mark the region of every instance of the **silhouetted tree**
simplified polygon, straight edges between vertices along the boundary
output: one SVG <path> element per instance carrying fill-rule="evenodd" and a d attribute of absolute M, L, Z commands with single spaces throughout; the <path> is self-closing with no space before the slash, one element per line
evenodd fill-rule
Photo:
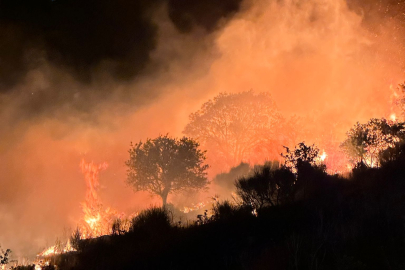
<path fill-rule="evenodd" d="M 326 167 L 319 153 L 319 149 L 315 145 L 307 146 L 303 141 L 296 146 L 294 150 L 291 150 L 287 147 L 285 147 L 286 152 L 281 154 L 285 159 L 284 167 L 288 169 L 292 172 L 294 172 L 296 178 L 294 183 L 293 192 L 294 196 L 301 198 L 307 197 L 313 193 L 318 191 L 321 187 L 326 176 Z"/>
<path fill-rule="evenodd" d="M 277 131 L 282 121 L 282 118 L 276 107 L 274 102 L 269 94 L 265 93 L 260 93 L 256 94 L 252 91 L 248 91 L 235 94 L 222 93 L 202 105 L 201 109 L 190 115 L 190 121 L 183 131 L 184 134 L 197 138 L 208 152 L 210 159 L 215 159 L 214 163 L 222 163 L 229 168 L 243 161 L 257 157 L 259 152 L 265 152 L 263 157 L 267 158 L 271 155 L 278 155 L 270 152 L 275 150 L 275 142 L 279 141 L 279 133 Z"/>
<path fill-rule="evenodd" d="M 296 172 L 299 166 L 304 163 L 308 163 L 312 165 L 316 165 L 315 164 L 320 162 L 321 160 L 319 154 L 319 150 L 315 145 L 307 146 L 304 141 L 295 146 L 295 150 L 290 150 L 290 148 L 284 146 L 285 150 L 285 153 L 281 153 L 281 156 L 285 159 L 285 163 L 284 165 L 285 167 L 290 169 L 295 172 Z"/>
<path fill-rule="evenodd" d="M 373 118 L 365 124 L 356 123 L 356 125 L 347 132 L 347 138 L 341 145 L 346 154 L 350 159 L 353 164 L 361 162 L 370 167 L 375 167 L 380 165 L 380 157 L 387 159 L 389 155 L 389 148 L 395 148 L 405 137 L 405 123 L 389 121 L 383 118 L 381 119 L 377 119 Z M 383 152 L 387 150 L 388 149 L 384 157 Z"/>
<path fill-rule="evenodd" d="M 147 139 L 146 143 L 140 142 L 134 145 L 131 144 L 131 149 L 129 150 L 130 158 L 126 163 L 128 167 L 127 176 L 127 183 L 133 187 L 137 191 L 144 190 L 161 197 L 164 205 L 166 205 L 169 193 L 181 191 L 188 189 L 201 189 L 207 186 L 208 182 L 206 175 L 207 164 L 204 164 L 205 158 L 205 151 L 200 151 L 198 142 L 186 137 L 179 139 L 166 136 L 160 136 L 154 139 Z"/>

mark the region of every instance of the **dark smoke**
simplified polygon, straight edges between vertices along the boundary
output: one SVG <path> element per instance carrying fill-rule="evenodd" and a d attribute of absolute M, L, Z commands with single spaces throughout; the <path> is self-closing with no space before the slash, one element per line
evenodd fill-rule
<path fill-rule="evenodd" d="M 15 87 L 25 80 L 30 71 L 46 66 L 51 71 L 46 75 L 49 82 L 47 91 L 38 91 L 19 105 L 23 109 L 18 111 L 19 117 L 24 118 L 34 115 L 51 112 L 60 108 L 62 103 L 77 111 L 91 112 L 92 106 L 79 100 L 91 100 L 96 103 L 110 98 L 112 87 L 97 86 L 96 94 L 103 95 L 95 97 L 93 88 L 85 88 L 90 84 L 108 78 L 116 82 L 130 82 L 141 75 L 150 74 L 163 68 L 162 63 L 153 63 L 150 56 L 157 44 L 158 27 L 154 20 L 154 14 L 162 5 L 166 5 L 168 16 L 177 29 L 185 35 L 199 27 L 205 30 L 207 35 L 217 30 L 236 13 L 240 10 L 242 0 L 196 0 L 192 1 L 186 0 L 44 0 L 33 1 L 26 0 L 0 0 L 0 93 L 15 93 Z M 356 0 L 347 2 L 350 8 L 364 17 L 363 24 L 377 35 L 384 29 L 378 25 L 382 20 L 396 23 L 396 33 L 392 34 L 396 42 L 405 43 L 405 15 L 405 1 L 379 0 L 368 1 Z M 151 89 L 138 89 L 133 91 L 122 93 L 119 100 L 128 100 L 128 96 L 138 96 L 139 92 L 143 95 Z M 79 84 L 74 87 L 63 87 L 66 83 L 67 77 Z M 403 61 L 393 54 L 392 62 Z M 152 98 L 159 93 L 148 93 Z M 0 95 L 0 104 L 6 102 Z"/>
<path fill-rule="evenodd" d="M 53 64 L 67 70 L 73 74 L 75 78 L 86 83 L 91 81 L 93 72 L 105 67 L 114 79 L 125 80 L 132 79 L 141 72 L 149 60 L 149 54 L 156 46 L 156 26 L 152 19 L 152 13 L 162 4 L 163 0 L 136 0 L 132 1 L 124 0 L 41 0 L 37 1 L 23 0 L 1 0 L 0 5 L 0 35 L 1 39 L 0 48 L 1 71 L 0 76 L 0 91 L 6 91 L 26 74 L 27 70 L 37 65 L 40 58 L 44 57 Z M 168 0 L 170 17 L 178 28 L 184 32 L 190 32 L 194 26 L 201 26 L 210 31 L 214 30 L 219 20 L 225 17 L 238 9 L 240 0 L 215 1 L 208 1 L 204 0 L 196 1 Z"/>

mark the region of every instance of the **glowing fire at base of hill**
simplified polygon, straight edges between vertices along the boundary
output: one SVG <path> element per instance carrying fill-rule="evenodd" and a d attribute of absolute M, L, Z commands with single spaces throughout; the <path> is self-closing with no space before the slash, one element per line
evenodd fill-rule
<path fill-rule="evenodd" d="M 92 162 L 88 163 L 83 160 L 80 163 L 81 170 L 84 175 L 87 188 L 86 197 L 85 201 L 81 204 L 84 215 L 83 219 L 78 228 L 80 234 L 80 238 L 83 239 L 98 237 L 112 233 L 112 228 L 115 221 L 119 219 L 123 220 L 124 214 L 118 214 L 118 212 L 108 207 L 104 209 L 103 205 L 98 197 L 99 177 L 99 173 L 107 168 L 108 164 L 104 162 L 104 163 L 97 165 Z M 46 249 L 37 255 L 38 259 L 39 259 L 37 265 L 41 270 L 41 265 L 44 266 L 48 262 L 47 258 L 63 253 L 67 252 L 76 251 L 68 240 L 65 246 L 60 243 Z M 128 231 L 130 226 L 123 226 L 125 222 L 121 222 L 120 230 Z"/>
<path fill-rule="evenodd" d="M 185 207 L 181 210 L 180 211 L 184 213 L 187 213 L 201 209 L 206 206 L 205 202 L 199 202 L 201 203 L 193 204 L 193 206 L 189 207 Z"/>
<path fill-rule="evenodd" d="M 49 257 L 58 254 L 67 252 L 76 251 L 72 246 L 70 242 L 70 240 L 68 240 L 66 245 L 63 247 L 56 245 L 50 247 L 45 250 L 37 255 L 39 257 Z"/>
<path fill-rule="evenodd" d="M 180 211 L 186 214 L 188 213 L 202 209 L 205 207 L 209 207 L 211 208 L 215 203 L 216 201 L 217 203 L 219 198 L 216 194 L 215 196 L 208 200 L 194 204 L 193 203 L 191 207 L 183 207 Z M 236 197 L 236 194 L 232 193 L 232 196 Z"/>
<path fill-rule="evenodd" d="M 108 164 L 104 162 L 104 163 L 97 165 L 92 162 L 88 163 L 87 164 L 83 159 L 80 164 L 80 167 L 85 177 L 87 187 L 86 200 L 82 203 L 82 207 L 84 215 L 83 221 L 79 228 L 82 239 L 98 237 L 101 236 L 111 234 L 114 222 L 119 219 L 124 220 L 124 213 L 119 214 L 119 212 L 109 207 L 105 208 L 98 197 L 99 177 L 99 173 L 107 168 Z"/>
<path fill-rule="evenodd" d="M 112 211 L 108 208 L 104 211 L 101 203 L 98 197 L 99 177 L 99 173 L 107 168 L 108 164 L 104 162 L 104 163 L 97 165 L 92 162 L 88 163 L 87 164 L 83 159 L 80 164 L 80 167 L 85 177 L 85 181 L 87 186 L 86 199 L 82 204 L 82 208 L 84 213 L 84 222 L 80 228 L 82 234 L 82 238 L 86 238 L 97 237 L 109 233 L 109 228 L 112 223 L 111 219 L 116 215 L 116 211 Z"/>

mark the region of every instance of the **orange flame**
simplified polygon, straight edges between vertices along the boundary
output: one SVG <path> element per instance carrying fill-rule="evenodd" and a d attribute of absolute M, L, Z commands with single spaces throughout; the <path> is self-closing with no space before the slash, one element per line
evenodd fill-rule
<path fill-rule="evenodd" d="M 86 200 L 82 203 L 82 207 L 84 214 L 84 223 L 82 227 L 82 238 L 88 238 L 102 236 L 110 233 L 112 224 L 114 219 L 118 216 L 117 212 L 112 210 L 108 208 L 104 210 L 101 202 L 98 197 L 99 179 L 99 173 L 107 168 L 108 164 L 105 162 L 101 164 L 97 165 L 92 162 L 88 163 L 87 164 L 83 159 L 80 164 L 80 167 L 84 175 L 87 186 Z"/>
<path fill-rule="evenodd" d="M 190 207 L 185 207 L 181 210 L 180 211 L 184 213 L 187 213 L 198 210 L 206 206 L 207 205 L 203 202 L 199 202 L 201 203 L 198 203 Z"/>

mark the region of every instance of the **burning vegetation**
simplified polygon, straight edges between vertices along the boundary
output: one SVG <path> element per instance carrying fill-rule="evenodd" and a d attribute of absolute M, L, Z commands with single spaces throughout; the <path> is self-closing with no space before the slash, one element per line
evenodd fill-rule
<path fill-rule="evenodd" d="M 130 157 L 127 163 L 127 183 L 137 191 L 147 191 L 162 198 L 163 208 L 155 208 L 126 217 L 124 214 L 105 206 L 99 196 L 100 183 L 99 178 L 100 173 L 108 168 L 108 163 L 95 164 L 82 159 L 79 165 L 86 184 L 85 200 L 81 204 L 83 216 L 72 236 L 66 241 L 57 240 L 55 244 L 37 255 L 36 269 L 57 266 L 63 268 L 78 260 L 74 254 L 80 254 L 86 251 L 89 246 L 98 245 L 104 241 L 112 241 L 113 237 L 135 237 L 138 233 L 145 232 L 148 237 L 156 230 L 192 230 L 196 227 L 234 219 L 233 215 L 240 215 L 244 218 L 260 218 L 269 209 L 280 207 L 290 207 L 320 196 L 325 189 L 336 188 L 336 192 L 341 189 L 340 185 L 348 179 L 352 181 L 369 170 L 382 167 L 381 171 L 386 170 L 384 166 L 397 166 L 402 159 L 405 142 L 405 122 L 373 118 L 364 124 L 358 123 L 346 133 L 346 138 L 338 147 L 327 143 L 324 138 L 314 137 L 322 146 L 322 152 L 315 144 L 309 145 L 302 141 L 292 148 L 287 146 L 306 134 L 304 130 L 295 130 L 297 126 L 289 123 L 299 123 L 300 119 L 293 116 L 290 120 L 284 119 L 269 95 L 250 91 L 237 94 L 222 94 L 203 105 L 202 109 L 190 116 L 190 122 L 186 127 L 184 133 L 196 136 L 196 140 L 186 137 L 178 139 L 165 135 L 132 145 L 129 151 Z M 200 202 L 194 199 L 191 207 L 174 206 L 168 199 L 168 194 L 204 190 L 210 190 L 222 191 L 222 202 L 215 200 Z M 206 171 L 211 170 L 211 174 L 221 167 L 230 172 L 218 174 L 210 182 Z M 284 146 L 284 151 L 276 158 L 272 151 L 277 151 Z M 209 168 L 209 162 L 216 164 L 213 168 Z M 197 217 L 193 220 L 187 220 L 192 216 Z"/>
<path fill-rule="evenodd" d="M 276 219 L 282 219 L 273 209 L 280 207 L 286 211 L 292 211 L 296 207 L 313 214 L 320 212 L 322 222 L 337 222 L 334 217 L 329 217 L 323 212 L 331 206 L 313 206 L 312 199 L 319 203 L 338 203 L 337 207 L 342 211 L 351 205 L 340 205 L 336 200 L 348 192 L 359 185 L 372 173 L 378 182 L 389 171 L 388 177 L 404 174 L 403 167 L 405 140 L 405 123 L 383 119 L 372 119 L 364 124 L 358 123 L 347 132 L 347 138 L 342 142 L 340 147 L 347 157 L 348 162 L 344 171 L 332 171 L 327 168 L 329 155 L 315 146 L 301 142 L 292 149 L 286 146 L 281 154 L 282 161 L 268 161 L 261 165 L 250 166 L 242 156 L 237 159 L 230 157 L 231 162 L 243 162 L 229 171 L 216 176 L 212 182 L 223 186 L 225 182 L 234 182 L 234 192 L 227 195 L 234 200 L 220 202 L 217 197 L 209 203 L 202 202 L 178 210 L 171 204 L 167 203 L 167 195 L 172 191 L 192 190 L 197 182 L 200 189 L 208 185 L 206 177 L 205 152 L 198 150 L 199 145 L 194 141 L 185 137 L 179 139 L 163 136 L 133 145 L 129 151 L 130 159 L 125 163 L 128 167 L 128 184 L 136 186 L 135 190 L 147 190 L 163 199 L 163 208 L 152 208 L 130 218 L 126 218 L 102 204 L 98 194 L 99 185 L 99 174 L 108 167 L 107 162 L 98 165 L 81 160 L 80 167 L 85 179 L 87 188 L 86 199 L 82 204 L 83 214 L 83 221 L 65 245 L 60 242 L 38 254 L 37 268 L 57 265 L 63 269 L 94 269 L 98 269 L 97 263 L 89 265 L 75 254 L 92 254 L 92 250 L 107 244 L 112 246 L 103 248 L 116 254 L 127 241 L 152 241 L 149 252 L 154 252 L 157 243 L 172 242 L 176 236 L 184 240 L 185 235 L 192 233 L 201 234 L 202 226 L 214 226 L 211 230 L 220 224 L 230 226 L 236 222 L 248 223 L 246 230 L 253 234 L 251 226 L 268 226 L 265 220 L 271 216 L 276 215 Z M 134 260 L 125 258 L 123 262 L 116 262 L 107 269 L 123 269 L 135 263 L 144 262 L 149 266 L 150 260 L 140 257 L 141 251 L 136 249 L 139 253 Z M 294 228 L 300 217 L 291 217 L 293 229 L 285 237 L 279 248 L 292 245 L 294 249 L 300 249 L 295 244 Z M 285 269 L 294 264 L 304 265 L 287 252 L 281 263 Z M 324 247 L 333 244 L 326 238 L 315 243 L 325 256 L 329 251 Z M 223 118 L 228 130 L 239 122 L 240 116 L 236 118 Z M 336 259 L 324 263 L 316 252 L 309 253 L 317 263 L 327 265 Z M 182 223 L 181 216 L 191 214 L 197 217 L 193 222 Z M 140 269 L 157 269 L 163 266 L 155 262 L 152 268 L 148 266 Z M 318 227 L 326 237 L 333 237 L 324 228 Z M 395 187 L 399 184 L 396 176 L 390 180 Z M 186 266 L 175 259 L 175 264 L 182 269 Z M 174 259 L 176 255 L 165 249 L 164 253 L 168 252 Z M 346 239 L 341 243 L 346 246 L 350 241 Z M 242 263 L 240 257 L 234 265 Z M 303 222 L 315 222 L 304 218 Z M 258 140 L 263 143 L 267 141 L 264 138 Z M 374 185 L 373 180 L 365 180 Z M 332 234 L 342 234 L 335 230 Z M 256 263 L 249 258 L 248 263 Z M 264 123 L 255 126 L 265 127 Z M 336 260 L 342 263 L 343 257 Z M 217 263 L 218 269 L 224 266 Z M 202 239 L 203 246 L 208 244 Z M 191 115 L 192 122 L 196 115 Z M 306 245 L 313 245 L 301 240 Z"/>
<path fill-rule="evenodd" d="M 403 238 L 403 196 L 405 125 L 405 84 L 394 87 L 404 79 L 405 39 L 405 3 L 386 0 L 224 0 L 219 2 L 214 0 L 106 1 L 20 1 L 0 0 L 0 36 L 6 37 L 0 45 L 0 141 L 0 169 L 3 173 L 0 194 L 0 226 L 6 233 L 0 237 L 0 244 L 12 248 L 11 260 L 9 250 L 0 252 L 0 266 L 12 261 L 16 269 L 25 269 L 21 262 L 46 246 L 38 255 L 36 269 L 148 269 L 172 268 L 177 269 L 401 269 L 405 267 Z M 69 233 L 50 244 L 62 227 Z M 107 161 L 99 164 L 85 160 Z"/>
<path fill-rule="evenodd" d="M 403 240 L 403 220 L 399 214 L 405 210 L 402 203 L 405 190 L 403 182 L 404 177 L 405 145 L 395 149 L 396 157 L 381 163 L 379 167 L 358 166 L 348 178 L 326 173 L 324 165 L 320 164 L 321 156 L 316 154 L 316 147 L 299 144 L 294 151 L 287 149 L 284 155 L 289 165 L 272 162 L 257 167 L 247 176 L 238 178 L 235 182 L 237 201 L 214 201 L 211 210 L 197 216 L 197 220 L 186 225 L 176 222 L 173 212 L 167 207 L 149 209 L 142 212 L 133 220 L 129 231 L 91 239 L 82 239 L 78 251 L 59 255 L 54 261 L 59 269 L 126 269 L 135 266 L 139 269 L 161 269 L 167 266 L 169 260 L 171 267 L 178 269 L 188 269 L 197 262 L 195 269 L 241 269 L 245 264 L 251 269 L 290 269 L 296 267 L 311 270 L 315 264 L 322 269 L 382 269 L 389 264 L 401 265 L 405 263 L 402 253 L 405 248 Z M 386 252 L 381 253 L 381 244 Z M 375 256 L 369 257 L 370 251 Z"/>
<path fill-rule="evenodd" d="M 88 238 L 97 237 L 111 233 L 111 226 L 113 222 L 118 216 L 117 212 L 108 207 L 105 209 L 98 196 L 99 182 L 99 173 L 103 170 L 107 169 L 108 164 L 104 163 L 97 165 L 92 162 L 87 164 L 83 159 L 80 164 L 80 167 L 84 175 L 87 188 L 86 195 L 86 200 L 82 203 L 82 207 L 84 215 L 83 220 L 84 221 L 80 227 L 81 235 L 82 238 Z"/>
<path fill-rule="evenodd" d="M 72 236 L 66 241 L 57 240 L 55 244 L 37 255 L 36 269 L 40 269 L 57 265 L 63 268 L 64 263 L 70 264 L 74 254 L 84 252 L 90 246 L 95 245 L 113 237 L 130 237 L 146 230 L 149 238 L 154 226 L 167 230 L 191 230 L 195 227 L 216 223 L 240 214 L 245 218 L 252 217 L 260 218 L 267 209 L 279 207 L 289 207 L 322 195 L 324 188 L 337 188 L 336 192 L 341 189 L 339 182 L 352 181 L 369 170 L 386 166 L 396 165 L 402 160 L 405 141 L 405 122 L 374 118 L 363 124 L 358 123 L 346 133 L 346 139 L 341 143 L 339 148 L 325 144 L 324 137 L 317 141 L 322 143 L 322 151 L 314 144 L 309 146 L 304 142 L 297 143 L 293 148 L 283 145 L 293 142 L 305 134 L 304 130 L 294 131 L 295 125 L 287 124 L 292 122 L 299 123 L 299 118 L 292 117 L 288 122 L 275 108 L 275 104 L 267 94 L 257 94 L 250 91 L 233 95 L 221 94 L 216 98 L 204 104 L 201 110 L 191 115 L 184 133 L 193 134 L 201 141 L 201 146 L 197 141 L 187 137 L 178 139 L 165 135 L 132 145 L 129 151 L 130 158 L 127 162 L 127 183 L 137 191 L 147 191 L 162 198 L 163 208 L 156 208 L 126 217 L 124 214 L 105 206 L 99 196 L 100 183 L 99 178 L 100 173 L 108 168 L 108 163 L 95 164 L 82 159 L 79 165 L 86 184 L 85 200 L 81 204 L 83 216 Z M 180 207 L 168 202 L 168 195 L 177 192 L 189 192 L 210 188 L 215 191 L 221 191 L 222 201 L 216 200 L 199 202 L 194 199 L 191 207 Z M 209 165 L 205 162 L 212 162 L 218 166 L 229 169 L 229 173 L 218 174 L 208 182 L 207 172 Z M 279 146 L 284 146 L 284 150 L 276 160 L 269 149 L 279 149 Z M 219 153 L 215 158 L 206 157 L 206 153 Z M 263 106 L 257 106 L 257 113 L 253 107 L 263 101 Z M 210 168 L 212 174 L 219 167 Z M 232 150 L 228 156 L 226 148 Z M 264 165 L 256 164 L 260 159 Z"/>

